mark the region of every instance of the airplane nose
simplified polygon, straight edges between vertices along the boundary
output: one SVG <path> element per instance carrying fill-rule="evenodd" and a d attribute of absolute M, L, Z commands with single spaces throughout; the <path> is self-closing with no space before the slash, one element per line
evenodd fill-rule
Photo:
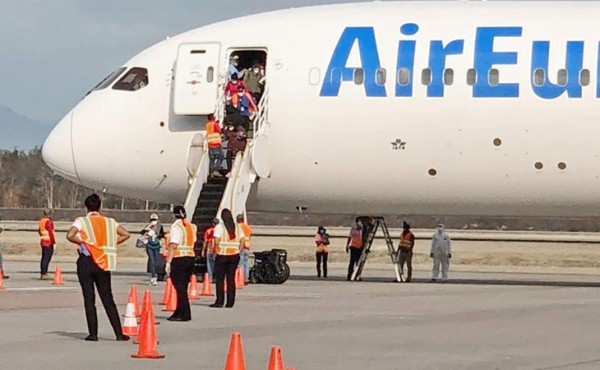
<path fill-rule="evenodd" d="M 54 171 L 60 175 L 74 182 L 78 182 L 78 178 L 74 162 L 72 147 L 71 129 L 73 112 L 71 112 L 66 116 L 56 125 L 44 143 L 42 149 L 42 157 L 46 164 Z"/>

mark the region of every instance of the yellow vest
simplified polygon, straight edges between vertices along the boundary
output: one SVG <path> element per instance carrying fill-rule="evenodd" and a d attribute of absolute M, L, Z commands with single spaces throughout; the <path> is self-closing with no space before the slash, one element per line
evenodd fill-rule
<path fill-rule="evenodd" d="M 172 226 L 172 230 L 176 228 L 180 231 L 180 242 L 178 245 L 173 258 L 184 257 L 194 257 L 194 246 L 196 239 L 196 226 L 186 221 L 185 226 L 181 220 L 177 220 Z"/>
<path fill-rule="evenodd" d="M 235 226 L 236 230 L 236 235 L 233 239 L 229 238 L 229 235 L 224 225 L 218 225 L 223 228 L 223 233 L 219 245 L 215 247 L 215 251 L 216 255 L 220 255 L 227 256 L 238 254 L 240 253 L 239 244 L 240 246 L 239 238 L 241 230 L 237 222 Z"/>

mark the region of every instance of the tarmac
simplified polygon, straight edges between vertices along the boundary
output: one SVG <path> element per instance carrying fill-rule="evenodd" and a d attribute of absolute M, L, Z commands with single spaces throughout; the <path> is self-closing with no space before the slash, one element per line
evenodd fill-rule
<path fill-rule="evenodd" d="M 327 279 L 316 279 L 312 265 L 292 263 L 292 277 L 283 285 L 250 285 L 239 291 L 234 309 L 214 309 L 208 307 L 215 297 L 204 297 L 192 303 L 193 321 L 185 323 L 168 322 L 161 306 L 156 305 L 158 350 L 167 357 L 161 360 L 140 360 L 129 357 L 138 350 L 132 343 L 116 342 L 106 316 L 97 299 L 101 341 L 95 343 L 82 341 L 87 334 L 82 299 L 72 262 L 61 264 L 66 285 L 54 288 L 50 282 L 37 280 L 39 263 L 28 261 L 10 261 L 10 279 L 5 281 L 6 290 L 0 292 L 0 369 L 161 369 L 174 367 L 192 369 L 223 369 L 232 331 L 241 332 L 247 369 L 266 369 L 272 345 L 281 345 L 285 366 L 308 370 L 405 369 L 600 369 L 600 299 L 598 295 L 600 280 L 596 275 L 516 274 L 451 272 L 450 281 L 444 284 L 429 282 L 429 271 L 417 270 L 413 283 L 394 283 L 391 268 L 365 267 L 364 282 L 345 282 L 343 264 L 334 264 Z M 113 289 L 119 310 L 123 314 L 131 284 L 137 284 L 141 296 L 148 285 L 142 260 L 122 263 L 113 277 Z M 151 288 L 155 304 L 162 299 L 164 283 Z"/>

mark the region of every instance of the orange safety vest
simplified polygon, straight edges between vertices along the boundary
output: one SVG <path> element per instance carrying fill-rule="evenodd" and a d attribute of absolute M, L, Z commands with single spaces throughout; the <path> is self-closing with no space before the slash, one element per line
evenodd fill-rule
<path fill-rule="evenodd" d="M 358 227 L 353 227 L 351 231 L 351 235 L 350 238 L 351 238 L 349 247 L 357 248 L 359 249 L 363 247 L 362 234 L 362 230 L 357 228 Z"/>
<path fill-rule="evenodd" d="M 213 121 L 208 121 L 206 124 L 206 132 L 207 136 L 206 137 L 208 145 L 212 148 L 216 148 L 221 147 L 221 136 L 218 129 L 216 121 L 212 120 Z"/>
<path fill-rule="evenodd" d="M 248 224 L 246 223 L 240 223 L 239 225 L 244 233 L 244 242 L 243 249 L 250 250 L 250 240 L 252 231 Z"/>
<path fill-rule="evenodd" d="M 174 258 L 185 257 L 194 257 L 194 246 L 196 239 L 196 226 L 186 221 L 178 220 L 170 227 L 173 229 L 177 228 L 180 233 L 180 243 L 178 244 L 174 254 Z"/>
<path fill-rule="evenodd" d="M 320 234 L 316 234 L 315 239 L 316 243 L 317 241 L 316 252 L 322 253 L 320 252 L 328 253 L 328 251 L 327 244 L 325 244 L 322 242 L 322 238 Z"/>
<path fill-rule="evenodd" d="M 400 236 L 400 240 L 399 247 L 402 250 L 408 251 L 412 251 L 412 249 L 414 245 L 414 236 L 412 232 L 408 231 L 409 232 L 402 232 Z"/>
<path fill-rule="evenodd" d="M 50 218 L 46 217 L 40 218 L 38 230 L 40 237 L 40 244 L 43 246 L 50 246 L 51 240 L 50 234 L 48 230 L 46 228 L 47 224 L 50 220 Z"/>
<path fill-rule="evenodd" d="M 217 246 L 215 246 L 215 254 L 225 256 L 235 255 L 240 253 L 239 247 L 240 243 L 239 242 L 238 235 L 240 235 L 241 229 L 236 222 L 236 229 L 235 234 L 237 235 L 233 238 L 230 238 L 227 230 L 224 225 L 219 225 L 219 227 L 222 227 L 223 234 L 222 235 L 221 240 Z"/>
<path fill-rule="evenodd" d="M 106 217 L 94 212 L 85 217 L 80 217 L 82 228 L 80 231 L 81 238 L 95 263 L 104 271 L 115 271 L 117 263 L 117 223 L 113 218 Z"/>

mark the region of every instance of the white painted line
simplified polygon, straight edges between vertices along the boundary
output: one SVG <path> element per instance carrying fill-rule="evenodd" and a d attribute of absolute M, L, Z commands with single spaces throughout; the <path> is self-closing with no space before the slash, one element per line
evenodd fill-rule
<path fill-rule="evenodd" d="M 76 290 L 79 288 L 71 287 L 27 287 L 23 288 L 6 288 L 5 291 L 46 291 L 56 290 L 54 291 L 61 290 Z"/>

